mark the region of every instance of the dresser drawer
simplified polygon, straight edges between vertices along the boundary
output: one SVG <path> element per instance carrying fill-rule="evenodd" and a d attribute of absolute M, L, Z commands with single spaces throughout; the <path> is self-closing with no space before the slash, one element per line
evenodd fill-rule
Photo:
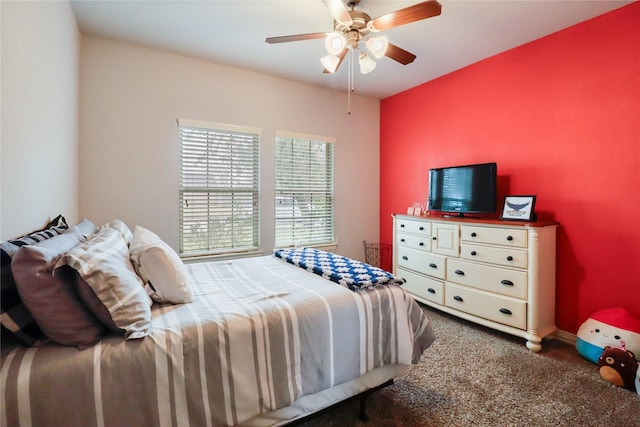
<path fill-rule="evenodd" d="M 426 251 L 431 251 L 431 238 L 422 235 L 402 233 L 397 233 L 397 241 L 399 246 L 404 246 L 415 249 Z"/>
<path fill-rule="evenodd" d="M 450 258 L 447 260 L 446 273 L 446 279 L 451 282 L 455 282 L 467 286 L 516 298 L 527 299 L 527 272 L 510 269 L 495 267 Z"/>
<path fill-rule="evenodd" d="M 396 275 L 405 279 L 406 283 L 401 286 L 410 293 L 421 298 L 428 300 L 440 305 L 444 305 L 444 283 L 440 281 L 400 268 L 398 268 Z"/>
<path fill-rule="evenodd" d="M 420 234 L 426 236 L 431 236 L 431 223 L 424 221 L 400 218 L 397 218 L 397 232 L 403 232 Z"/>
<path fill-rule="evenodd" d="M 526 250 L 519 249 L 505 248 L 493 246 L 475 245 L 476 244 L 463 243 L 461 246 L 461 257 L 466 259 L 512 267 L 527 268 L 528 264 L 528 254 Z"/>
<path fill-rule="evenodd" d="M 525 330 L 527 327 L 526 314 L 527 306 L 526 302 L 508 297 L 500 296 L 477 290 L 445 282 L 445 306 L 486 319 L 517 328 Z"/>
<path fill-rule="evenodd" d="M 446 261 L 445 257 L 406 247 L 398 246 L 397 253 L 398 251 L 398 266 L 425 274 L 443 279 L 445 278 L 446 270 Z"/>
<path fill-rule="evenodd" d="M 428 275 L 436 277 L 444 280 L 446 273 L 446 262 L 447 258 L 443 256 L 435 254 L 428 253 L 425 259 L 426 263 L 422 269 L 419 271 L 425 273 Z"/>
<path fill-rule="evenodd" d="M 502 245 L 506 246 L 526 248 L 528 246 L 527 231 L 525 230 L 503 228 L 483 227 L 479 226 L 461 225 L 461 237 L 463 242 L 471 242 Z"/>

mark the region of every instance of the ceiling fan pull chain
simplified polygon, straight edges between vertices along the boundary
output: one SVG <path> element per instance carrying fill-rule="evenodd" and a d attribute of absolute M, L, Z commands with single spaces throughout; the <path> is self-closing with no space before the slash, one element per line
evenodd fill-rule
<path fill-rule="evenodd" d="M 351 80 L 350 87 L 350 91 L 353 92 L 354 92 L 354 55 L 355 55 L 353 50 L 351 50 L 350 53 L 351 64 L 350 71 Z"/>
<path fill-rule="evenodd" d="M 352 114 L 351 113 L 351 93 L 353 90 L 353 54 L 351 50 L 349 53 L 350 59 L 348 69 L 348 115 Z"/>

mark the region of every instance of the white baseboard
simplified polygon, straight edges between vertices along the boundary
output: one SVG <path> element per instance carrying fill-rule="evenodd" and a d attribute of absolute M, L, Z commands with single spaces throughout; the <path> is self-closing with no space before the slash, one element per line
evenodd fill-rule
<path fill-rule="evenodd" d="M 576 335 L 562 330 L 557 330 L 554 335 L 556 339 L 565 343 L 570 344 L 575 346 L 577 337 Z"/>

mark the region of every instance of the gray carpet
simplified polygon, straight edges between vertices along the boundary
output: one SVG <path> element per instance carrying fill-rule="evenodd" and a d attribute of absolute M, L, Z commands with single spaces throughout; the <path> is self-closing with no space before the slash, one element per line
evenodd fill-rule
<path fill-rule="evenodd" d="M 419 364 L 408 368 L 405 375 L 391 386 L 372 394 L 367 401 L 368 422 L 358 421 L 359 402 L 353 401 L 333 408 L 319 417 L 302 425 L 306 427 L 327 426 L 551 426 L 640 427 L 640 395 L 612 385 L 599 378 L 596 365 L 580 357 L 573 346 L 556 340 L 543 341 L 543 350 L 538 354 L 528 351 L 522 339 L 488 329 L 426 307 L 425 311 L 432 322 L 437 338 L 435 343 L 425 351 Z"/>

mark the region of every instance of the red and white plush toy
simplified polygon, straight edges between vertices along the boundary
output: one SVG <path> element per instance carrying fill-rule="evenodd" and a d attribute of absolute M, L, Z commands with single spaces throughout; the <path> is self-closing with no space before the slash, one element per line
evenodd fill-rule
<path fill-rule="evenodd" d="M 601 354 L 606 346 L 623 348 L 632 352 L 640 359 L 640 320 L 623 308 L 611 308 L 600 310 L 592 314 L 580 327 L 577 334 L 576 345 L 577 351 L 581 356 L 594 363 L 598 363 Z"/>

